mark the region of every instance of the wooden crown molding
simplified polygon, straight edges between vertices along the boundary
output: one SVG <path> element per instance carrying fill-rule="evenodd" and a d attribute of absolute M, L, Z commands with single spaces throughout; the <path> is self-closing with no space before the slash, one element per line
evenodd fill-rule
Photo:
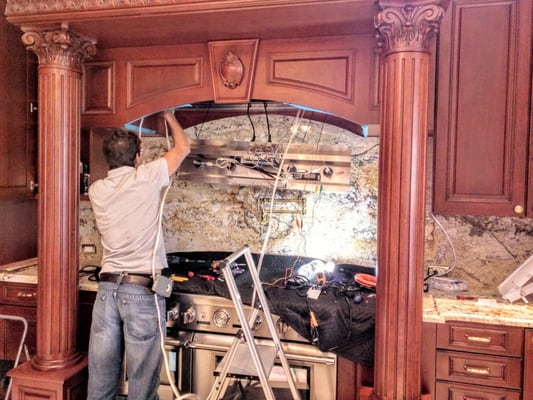
<path fill-rule="evenodd" d="M 178 10 L 182 9 L 190 11 L 204 11 L 225 9 L 252 8 L 259 8 L 277 6 L 291 6 L 296 4 L 311 5 L 313 4 L 338 3 L 346 2 L 346 0 L 141 0 L 123 0 L 119 1 L 103 0 L 78 0 L 74 1 L 54 0 L 8 0 L 5 12 L 5 16 L 19 16 L 35 14 L 52 14 L 65 12 L 86 11 L 113 10 L 120 10 L 121 13 L 126 13 L 128 10 L 146 8 L 160 8 L 163 13 L 169 12 L 169 8 Z"/>

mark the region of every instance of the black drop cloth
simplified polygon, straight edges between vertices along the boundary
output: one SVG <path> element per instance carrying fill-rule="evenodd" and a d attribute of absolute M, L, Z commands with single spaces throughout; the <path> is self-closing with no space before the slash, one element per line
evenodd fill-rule
<path fill-rule="evenodd" d="M 317 300 L 306 297 L 307 287 L 283 288 L 283 279 L 275 286 L 270 284 L 284 278 L 288 267 L 294 271 L 300 266 L 315 259 L 310 258 L 273 255 L 266 255 L 263 260 L 260 276 L 272 312 L 280 317 L 299 334 L 315 344 L 322 351 L 331 352 L 366 366 L 372 366 L 374 358 L 375 291 L 354 285 L 353 274 L 357 272 L 371 272 L 369 268 L 348 264 L 337 266 L 335 272 L 328 277 L 328 284 L 324 286 Z M 175 292 L 210 295 L 231 298 L 230 294 L 225 282 L 210 267 L 211 261 L 224 259 L 230 253 L 202 253 L 201 262 L 191 261 L 198 254 L 190 253 L 180 253 L 180 263 L 170 267 L 171 273 L 185 275 L 191 270 L 196 275 L 185 282 L 175 282 L 174 288 Z M 253 291 L 251 277 L 247 271 L 248 267 L 243 265 L 244 272 L 234 276 L 243 302 L 247 305 L 251 303 Z M 312 310 L 318 323 L 313 335 L 310 316 Z M 202 274 L 216 277 L 213 281 L 201 278 Z M 361 296 L 360 302 L 354 302 L 354 293 Z M 257 264 L 257 256 L 253 256 Z"/>
<path fill-rule="evenodd" d="M 267 288 L 266 293 L 271 305 L 271 311 L 278 315 L 302 336 L 311 341 L 313 337 L 311 330 L 310 311 L 314 313 L 318 322 L 316 340 L 316 344 L 321 351 L 329 351 L 366 366 L 372 366 L 374 353 L 375 295 L 370 292 L 363 293 L 363 299 L 358 305 L 336 288 L 328 288 L 315 300 L 303 297 L 295 290 L 275 288 Z"/>

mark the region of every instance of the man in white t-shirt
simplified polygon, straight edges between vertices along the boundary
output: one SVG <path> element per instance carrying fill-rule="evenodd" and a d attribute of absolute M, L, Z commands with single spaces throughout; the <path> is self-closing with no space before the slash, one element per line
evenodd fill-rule
<path fill-rule="evenodd" d="M 190 151 L 188 138 L 175 117 L 173 111 L 164 111 L 162 116 L 170 128 L 174 146 L 160 158 L 144 164 L 139 163 L 142 151 L 141 140 L 136 134 L 122 130 L 113 131 L 104 141 L 104 154 L 109 165 L 107 178 L 95 181 L 89 189 L 89 196 L 103 247 L 99 287 L 93 311 L 89 349 L 89 371 L 88 400 L 115 400 L 120 379 L 123 355 L 125 356 L 126 373 L 128 378 L 128 400 L 149 400 L 158 398 L 157 392 L 162 359 L 159 329 L 165 332 L 166 321 L 165 299 L 152 291 L 153 281 L 167 265 L 164 242 L 160 234 L 160 223 L 161 189 L 170 184 L 170 175 L 176 171 Z"/>

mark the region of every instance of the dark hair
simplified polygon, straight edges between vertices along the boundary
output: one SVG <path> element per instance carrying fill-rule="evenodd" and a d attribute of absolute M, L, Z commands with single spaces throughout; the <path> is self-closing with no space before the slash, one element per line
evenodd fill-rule
<path fill-rule="evenodd" d="M 110 169 L 112 169 L 124 166 L 135 166 L 135 158 L 140 151 L 141 141 L 139 137 L 133 133 L 118 128 L 106 136 L 103 143 L 103 152 Z"/>

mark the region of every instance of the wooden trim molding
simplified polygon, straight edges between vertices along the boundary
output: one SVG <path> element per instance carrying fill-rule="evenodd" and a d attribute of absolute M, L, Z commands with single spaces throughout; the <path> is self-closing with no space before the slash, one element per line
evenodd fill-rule
<path fill-rule="evenodd" d="M 353 50 L 339 50 L 335 51 L 319 51 L 296 53 L 273 54 L 269 56 L 268 84 L 310 89 L 326 95 L 338 97 L 352 102 L 354 95 L 354 60 L 357 53 Z"/>
<path fill-rule="evenodd" d="M 275 0 L 243 0 L 245 1 L 226 0 L 143 0 L 140 8 L 139 0 L 104 1 L 92 0 L 85 0 L 68 2 L 63 0 L 11 0 L 7 2 L 6 15 L 21 15 L 36 14 L 43 15 L 53 13 L 82 11 L 115 10 L 120 11 L 122 15 L 128 12 L 135 15 L 139 14 L 139 8 L 159 9 L 161 13 L 168 12 L 169 8 L 178 9 L 182 9 L 186 11 L 200 11 L 209 9 L 250 8 L 254 8 L 279 6 L 287 3 L 285 1 Z M 332 3 L 335 0 L 291 0 L 292 4 L 302 4 L 310 6 L 314 4 Z"/>
<path fill-rule="evenodd" d="M 84 64 L 82 68 L 82 114 L 113 114 L 115 111 L 115 62 L 89 62 Z"/>
<path fill-rule="evenodd" d="M 204 86 L 203 57 L 192 57 L 190 58 L 179 58 L 134 60 L 127 62 L 127 72 L 126 76 L 127 84 L 127 102 L 126 107 L 131 108 L 143 102 L 170 92 L 186 89 L 197 88 Z"/>

